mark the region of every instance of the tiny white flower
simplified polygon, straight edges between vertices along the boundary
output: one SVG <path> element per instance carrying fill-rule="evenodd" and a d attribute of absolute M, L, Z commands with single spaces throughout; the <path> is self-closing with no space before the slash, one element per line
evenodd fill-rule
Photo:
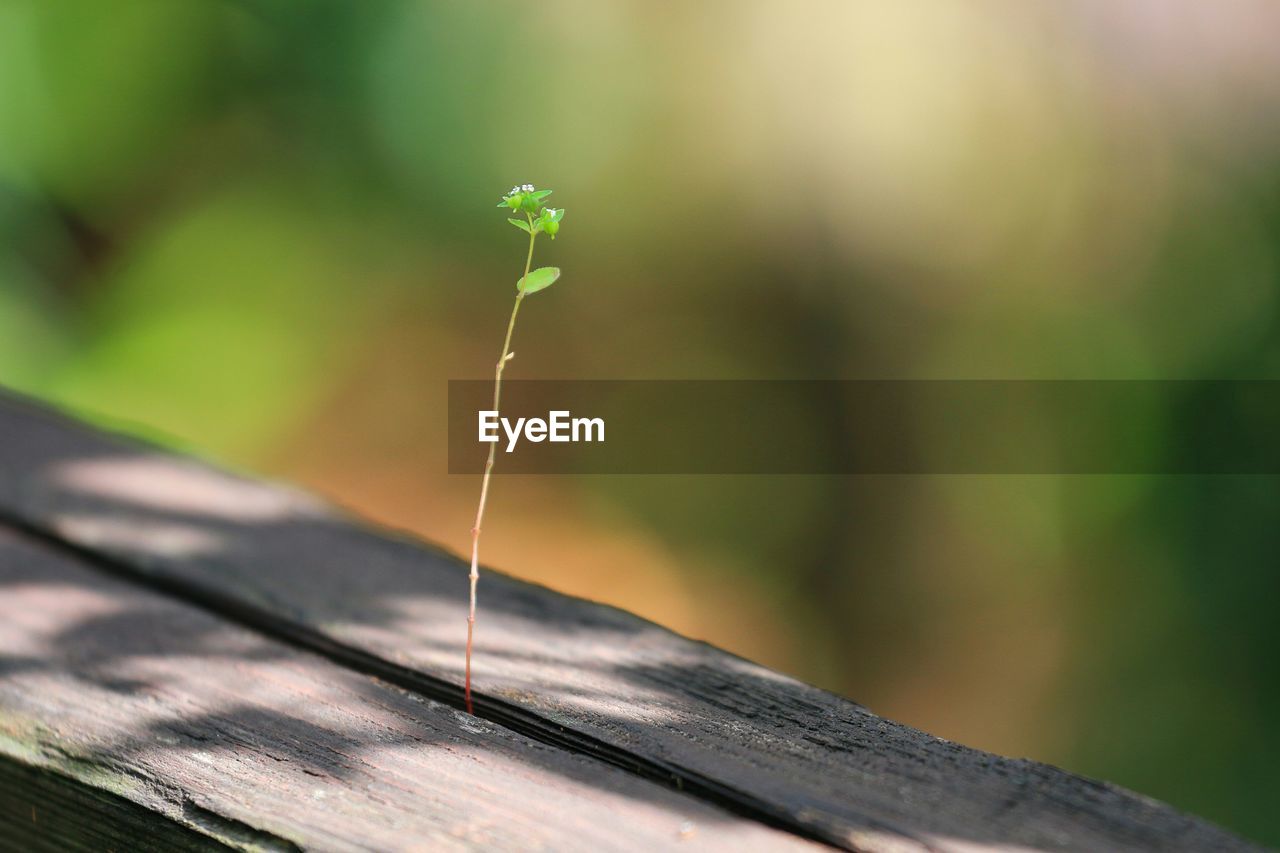
<path fill-rule="evenodd" d="M 534 191 L 535 187 L 531 184 L 526 184 L 522 187 L 525 191 L 530 192 Z"/>

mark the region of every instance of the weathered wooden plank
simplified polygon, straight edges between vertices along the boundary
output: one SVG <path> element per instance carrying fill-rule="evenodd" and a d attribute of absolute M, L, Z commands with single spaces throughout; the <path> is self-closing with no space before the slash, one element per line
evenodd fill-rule
<path fill-rule="evenodd" d="M 675 634 L 621 611 L 565 597 L 490 571 L 485 578 L 475 666 L 481 710 L 510 724 L 607 746 L 615 760 L 632 754 L 641 769 L 668 771 L 685 784 L 841 846 L 859 849 L 969 848 L 997 844 L 1053 849 L 1246 849 L 1249 845 L 1217 827 L 1110 784 L 1087 780 L 1045 765 L 971 750 L 874 715 L 853 703 Z M 300 492 L 237 477 L 86 428 L 15 399 L 0 406 L 0 512 L 114 558 L 157 580 L 242 604 L 298 630 L 298 642 L 317 635 L 436 679 L 455 695 L 461 672 L 466 589 L 463 566 L 453 555 L 368 528 Z"/>
<path fill-rule="evenodd" d="M 164 596 L 91 570 L 47 545 L 0 527 L 0 795 L 24 783 L 26 804 L 4 795 L 0 813 L 12 821 L 0 838 L 58 840 L 60 849 L 104 849 L 125 840 L 123 849 L 232 847 L 272 849 L 664 849 L 817 849 L 814 845 L 584 757 L 564 752 L 264 637 Z"/>
<path fill-rule="evenodd" d="M 70 850 L 133 851 L 140 853 L 191 853 L 232 849 L 215 839 L 188 828 L 121 796 L 83 783 L 50 768 L 38 767 L 12 759 L 0 751 L 0 850 L 60 853 Z"/>

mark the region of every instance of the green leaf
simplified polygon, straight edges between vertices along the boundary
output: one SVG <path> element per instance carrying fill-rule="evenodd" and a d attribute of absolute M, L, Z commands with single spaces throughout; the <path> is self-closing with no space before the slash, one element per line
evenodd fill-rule
<path fill-rule="evenodd" d="M 508 218 L 508 222 L 526 232 L 526 233 L 530 233 L 530 229 L 527 221 L 514 218 Z"/>
<path fill-rule="evenodd" d="M 547 197 L 552 194 L 553 190 L 544 190 L 531 193 L 534 200 L 539 202 Z"/>
<path fill-rule="evenodd" d="M 560 277 L 561 271 L 558 267 L 543 267 L 531 271 L 528 276 L 517 282 L 517 290 L 527 294 L 539 291 L 548 287 Z"/>

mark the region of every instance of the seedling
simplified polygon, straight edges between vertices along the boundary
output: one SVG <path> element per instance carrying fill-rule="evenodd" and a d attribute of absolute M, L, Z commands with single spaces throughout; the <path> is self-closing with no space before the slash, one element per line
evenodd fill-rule
<path fill-rule="evenodd" d="M 518 213 L 517 217 L 507 218 L 511 224 L 528 234 L 529 240 L 524 273 L 516 284 L 516 294 L 501 354 L 495 367 L 492 411 L 500 412 L 501 385 L 505 366 L 515 355 L 510 349 L 518 313 L 525 297 L 548 287 L 558 279 L 561 271 L 556 267 L 531 268 L 537 236 L 544 233 L 554 241 L 565 211 L 544 205 L 544 200 L 552 194 L 552 190 L 536 190 L 531 183 L 513 187 L 496 206 Z M 491 442 L 484 470 L 478 507 L 472 531 L 472 547 L 469 578 L 470 593 L 465 660 L 465 704 L 468 713 L 473 713 L 471 682 L 471 666 L 477 599 L 479 541 L 497 445 Z"/>

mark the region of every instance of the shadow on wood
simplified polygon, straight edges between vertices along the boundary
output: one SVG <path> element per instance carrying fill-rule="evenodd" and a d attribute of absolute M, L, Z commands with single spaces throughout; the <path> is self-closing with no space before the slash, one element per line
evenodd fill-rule
<path fill-rule="evenodd" d="M 1131 792 L 1030 761 L 1003 758 L 963 747 L 873 715 L 861 706 L 700 643 L 692 642 L 622 611 L 567 597 L 490 571 L 477 636 L 478 710 L 500 726 L 477 722 L 495 739 L 520 733 L 602 768 L 601 760 L 674 785 L 685 802 L 695 796 L 744 818 L 849 849 L 884 850 L 1013 845 L 1049 849 L 1246 849 L 1250 845 L 1208 823 Z M 403 536 L 376 531 L 296 490 L 250 480 L 95 431 L 21 400 L 0 403 L 0 511 L 13 522 L 74 550 L 79 560 L 273 637 L 276 642 L 326 656 L 326 666 L 358 670 L 452 705 L 459 705 L 466 602 L 465 566 L 453 556 Z M 259 718 L 242 726 L 244 738 L 276 721 Z M 541 766 L 580 783 L 559 759 Z M 208 636 L 173 641 L 205 645 Z M 645 788 L 655 808 L 663 801 Z"/>

